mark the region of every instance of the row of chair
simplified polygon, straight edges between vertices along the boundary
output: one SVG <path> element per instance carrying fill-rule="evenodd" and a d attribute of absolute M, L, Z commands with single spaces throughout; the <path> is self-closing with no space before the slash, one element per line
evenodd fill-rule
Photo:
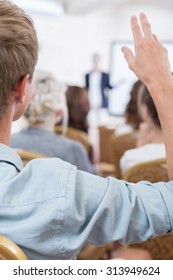
<path fill-rule="evenodd" d="M 135 183 L 144 180 L 151 181 L 149 182 L 154 183 L 160 181 L 165 181 L 169 181 L 167 168 L 166 158 L 155 160 L 148 161 L 143 163 L 136 164 L 136 165 L 130 168 L 122 175 L 121 172 L 119 162 L 120 164 L 120 159 L 126 150 L 136 147 L 137 137 L 137 131 L 134 131 L 131 133 L 124 134 L 117 136 L 114 130 L 105 127 L 101 127 L 101 141 L 105 140 L 100 147 L 102 156 L 106 151 L 107 155 L 106 161 L 114 165 L 114 174 L 116 178 L 122 179 L 131 182 Z M 137 244 L 132 244 L 125 247 L 131 248 L 139 248 L 148 250 L 154 260 L 173 260 L 173 234 L 163 236 L 154 238 Z M 103 138 L 103 132 L 106 135 Z M 109 130 L 109 132 L 106 131 Z"/>
<path fill-rule="evenodd" d="M 117 137 L 114 133 L 109 135 L 110 136 L 101 141 L 101 145 L 106 144 L 104 150 L 106 151 L 101 155 L 100 162 L 103 163 L 109 163 L 111 166 L 110 171 L 116 178 L 125 180 L 131 182 L 137 182 L 141 180 L 147 180 L 153 183 L 160 181 L 168 181 L 168 176 L 166 160 L 165 158 L 156 160 L 149 161 L 142 163 L 136 165 L 128 169 L 122 176 L 119 164 L 121 157 L 125 151 L 131 148 L 135 147 L 137 136 L 137 132 L 121 135 Z M 79 132 L 75 129 L 69 129 L 67 136 L 72 139 L 76 139 L 83 144 L 85 148 L 89 150 L 89 144 L 88 139 L 84 132 Z M 19 154 L 23 161 L 24 165 L 30 160 L 36 158 L 42 158 L 47 156 L 36 153 L 19 149 L 15 149 L 18 154 Z M 60 134 L 60 131 L 58 126 L 58 130 Z M 107 143 L 105 142 L 107 138 Z M 111 167 L 114 166 L 114 169 Z"/>
<path fill-rule="evenodd" d="M 130 182 L 137 182 L 141 180 L 147 180 L 151 182 L 164 181 L 168 181 L 168 174 L 167 170 L 166 159 L 162 159 L 148 162 L 141 164 L 135 166 L 126 171 L 122 178 L 119 168 L 119 161 L 122 155 L 126 149 L 133 148 L 136 142 L 136 132 L 132 134 L 121 135 L 117 137 L 112 130 L 108 137 L 105 138 L 106 144 L 109 148 L 109 155 L 108 154 L 108 149 L 106 149 L 107 153 L 101 156 L 101 160 L 107 161 L 114 166 L 115 170 L 115 176 L 123 179 Z M 129 247 L 134 247 L 146 249 L 151 253 L 153 259 L 173 259 L 173 234 L 159 237 L 136 244 L 129 245 Z M 5 237 L 0 234 L 0 259 L 28 259 L 19 247 L 12 241 Z M 102 247 L 97 247 L 90 245 L 85 246 L 80 255 L 79 254 L 79 259 L 99 259 L 115 245 L 112 243 Z M 19 154 L 23 161 L 24 165 L 29 161 L 35 158 L 42 158 L 47 156 L 19 149 L 15 150 Z M 84 146 L 87 150 L 88 144 L 87 136 L 83 133 L 81 134 L 76 131 L 72 129 L 68 131 L 68 137 L 80 141 Z M 81 135 L 76 139 L 76 134 Z M 61 133 L 58 127 L 58 133 Z M 102 140 L 102 148 L 104 148 Z M 112 156 L 110 160 L 109 156 Z"/>
<path fill-rule="evenodd" d="M 129 168 L 122 176 L 120 166 L 120 160 L 123 155 L 125 151 L 136 147 L 136 145 L 138 134 L 137 130 L 132 132 L 120 135 L 117 136 L 114 129 L 103 126 L 99 127 L 100 141 L 100 162 L 106 163 L 111 166 L 109 169 L 113 174 L 116 178 L 126 180 L 130 182 L 137 182 L 141 180 L 147 180 L 153 183 L 160 181 L 168 181 L 168 174 L 167 169 L 166 158 L 159 159 L 137 164 L 131 168 Z"/>

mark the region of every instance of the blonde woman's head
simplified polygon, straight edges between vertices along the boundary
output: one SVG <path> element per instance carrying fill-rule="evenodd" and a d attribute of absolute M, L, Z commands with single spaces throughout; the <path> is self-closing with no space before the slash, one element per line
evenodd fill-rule
<path fill-rule="evenodd" d="M 27 120 L 31 125 L 44 123 L 53 119 L 54 118 L 55 120 L 55 116 L 59 116 L 63 117 L 64 122 L 67 122 L 67 111 L 65 95 L 66 86 L 53 77 L 51 73 L 44 71 L 40 71 L 40 70 L 35 72 L 33 84 L 34 88 L 34 91 L 32 99 L 30 104 L 25 114 L 25 117 Z"/>

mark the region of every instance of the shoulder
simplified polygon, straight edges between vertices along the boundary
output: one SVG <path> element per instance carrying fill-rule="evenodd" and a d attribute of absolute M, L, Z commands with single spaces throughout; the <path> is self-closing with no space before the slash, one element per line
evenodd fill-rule
<path fill-rule="evenodd" d="M 81 161 L 79 162 L 85 161 L 86 158 L 88 158 L 88 154 L 86 149 L 85 148 L 82 144 L 83 143 L 81 143 L 77 141 L 72 141 L 71 144 L 71 149 L 73 150 L 73 154 L 74 154 L 76 160 Z"/>
<path fill-rule="evenodd" d="M 153 154 L 161 154 L 166 157 L 165 146 L 165 144 L 163 143 L 151 143 L 147 144 L 143 146 L 146 152 L 147 152 L 152 155 Z"/>
<path fill-rule="evenodd" d="M 59 142 L 59 146 L 61 141 L 61 152 L 64 151 L 65 151 L 66 155 L 68 155 L 68 157 L 72 156 L 76 158 L 81 158 L 81 162 L 83 160 L 82 157 L 82 156 L 86 156 L 87 152 L 83 145 L 79 142 L 72 139 L 67 138 L 62 136 L 60 136 Z"/>
<path fill-rule="evenodd" d="M 28 132 L 26 131 L 28 130 L 21 130 L 20 132 L 11 134 L 10 140 L 11 146 L 15 145 L 23 141 L 24 142 L 30 141 Z"/>
<path fill-rule="evenodd" d="M 23 181 L 27 182 L 27 184 L 30 184 L 30 192 L 33 188 L 33 194 L 36 190 L 36 193 L 40 195 L 40 199 L 44 199 L 43 194 L 46 194 L 48 200 L 48 196 L 54 196 L 62 194 L 63 191 L 70 186 L 72 187 L 75 183 L 75 179 L 77 168 L 73 165 L 58 158 L 40 158 L 36 159 L 30 161 L 23 169 L 20 173 L 20 177 L 21 177 Z"/>
<path fill-rule="evenodd" d="M 65 148 L 65 146 L 67 147 L 79 149 L 84 149 L 83 145 L 79 142 L 75 140 L 62 136 L 58 136 L 60 142 L 61 141 L 63 144 Z"/>
<path fill-rule="evenodd" d="M 13 139 L 14 138 L 20 137 L 21 135 L 26 134 L 28 133 L 27 129 L 22 129 L 21 131 L 14 133 L 11 134 L 11 138 Z"/>
<path fill-rule="evenodd" d="M 77 151 L 84 153 L 86 153 L 86 150 L 82 144 L 82 143 L 79 142 L 74 140 L 71 140 L 71 144 L 74 150 Z"/>
<path fill-rule="evenodd" d="M 18 206 L 23 205 L 30 205 L 34 203 L 41 202 L 45 202 L 51 199 L 64 196 L 68 189 L 75 187 L 77 168 L 73 165 L 57 158 L 40 158 L 29 161 L 23 169 L 21 165 L 18 171 L 13 166 L 18 166 L 16 158 L 17 154 L 11 149 L 11 154 L 8 156 L 10 164 L 4 162 L 4 167 L 11 175 L 9 181 L 7 176 L 1 176 L 4 187 L 1 190 L 1 201 L 3 201 L 9 205 L 14 205 Z M 3 197 L 2 193 L 8 193 L 8 201 L 5 202 L 5 196 Z"/>
<path fill-rule="evenodd" d="M 121 157 L 124 158 L 136 156 L 140 155 L 138 154 L 141 153 L 145 150 L 144 146 L 140 146 L 142 147 L 137 147 L 132 149 L 126 150 L 123 156 Z"/>

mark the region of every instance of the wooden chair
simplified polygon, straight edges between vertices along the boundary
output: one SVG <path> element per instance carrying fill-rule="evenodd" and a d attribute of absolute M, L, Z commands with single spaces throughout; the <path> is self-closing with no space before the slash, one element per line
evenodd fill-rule
<path fill-rule="evenodd" d="M 120 135 L 116 135 L 116 133 L 113 134 L 110 139 L 110 147 L 112 159 L 115 169 L 115 177 L 119 179 L 123 178 L 122 177 L 120 166 L 119 164 L 120 160 L 120 159 L 126 150 L 131 149 L 136 147 L 137 137 L 138 137 L 138 133 L 139 132 L 135 131 L 130 133 Z"/>
<path fill-rule="evenodd" d="M 64 136 L 71 139 L 75 140 L 81 143 L 87 151 L 89 154 L 90 150 L 90 145 L 87 134 L 84 132 L 74 128 L 67 128 L 67 131 L 65 135 Z M 55 132 L 58 134 L 62 134 L 63 128 L 62 130 L 62 126 L 56 125 L 55 128 Z"/>
<path fill-rule="evenodd" d="M 113 247 L 114 246 L 113 242 L 103 246 L 99 246 L 88 244 L 85 245 L 81 251 L 77 258 L 79 260 L 99 260 L 103 259 L 105 254 L 109 254 L 109 252 Z"/>
<path fill-rule="evenodd" d="M 110 138 L 113 133 L 114 133 L 115 129 L 103 125 L 98 127 L 99 135 L 99 152 L 100 154 L 99 159 L 99 163 L 97 164 L 97 168 L 99 171 L 99 172 L 103 177 L 112 176 L 115 174 L 113 160 L 112 162 L 111 152 L 109 144 Z"/>
<path fill-rule="evenodd" d="M 33 159 L 40 158 L 46 158 L 47 156 L 37 153 L 29 151 L 22 149 L 18 149 L 14 148 L 14 149 L 18 154 L 21 158 L 23 162 L 24 166 L 31 160 Z"/>
<path fill-rule="evenodd" d="M 173 260 L 173 234 L 169 234 L 167 235 L 161 236 L 142 242 L 128 245 L 128 248 L 133 248 L 144 249 L 148 251 L 151 255 L 153 260 Z"/>
<path fill-rule="evenodd" d="M 138 182 L 142 180 L 146 180 L 152 183 L 158 182 L 161 181 L 167 181 L 169 180 L 168 175 L 166 160 L 166 158 L 162 158 L 164 159 L 159 159 L 137 164 L 134 166 L 128 169 L 123 175 L 123 180 L 125 180 L 129 182 L 134 182 L 132 183 Z"/>
<path fill-rule="evenodd" d="M 138 164 L 128 169 L 123 176 L 123 179 L 129 182 L 131 182 L 135 183 L 142 180 L 146 180 L 151 182 L 154 183 L 160 181 L 169 181 L 168 174 L 166 160 L 165 158 L 163 159 L 154 160 L 143 163 Z M 152 257 L 152 259 L 157 260 L 173 260 L 173 234 L 168 234 L 168 235 L 157 237 L 140 243 L 134 244 L 129 245 L 129 248 L 136 248 L 145 249 L 149 251 Z"/>
<path fill-rule="evenodd" d="M 0 260 L 27 260 L 27 257 L 24 252 L 20 249 L 18 245 L 16 245 L 13 241 L 6 237 L 2 235 L 0 235 Z"/>
<path fill-rule="evenodd" d="M 99 135 L 100 152 L 100 162 L 113 163 L 109 148 L 109 143 L 111 135 L 114 133 L 115 129 L 113 128 L 108 127 L 103 125 L 98 127 Z"/>

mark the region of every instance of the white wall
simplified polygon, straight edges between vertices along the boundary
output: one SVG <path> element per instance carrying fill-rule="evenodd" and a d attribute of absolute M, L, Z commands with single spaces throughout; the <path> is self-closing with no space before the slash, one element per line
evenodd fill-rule
<path fill-rule="evenodd" d="M 85 15 L 66 15 L 58 20 L 57 21 L 49 19 L 38 18 L 34 18 L 35 24 L 38 34 L 40 45 L 40 51 L 39 55 L 38 68 L 42 68 L 51 71 L 61 80 L 68 83 L 83 85 L 84 83 L 84 73 L 90 69 L 91 65 L 91 55 L 97 50 L 102 56 L 102 65 L 104 70 L 109 70 L 109 59 L 110 43 L 115 40 L 121 40 L 132 39 L 129 21 L 132 14 L 138 14 L 142 11 L 147 14 L 152 24 L 154 33 L 156 33 L 161 40 L 173 40 L 173 34 L 172 30 L 173 22 L 173 10 L 153 7 L 134 6 L 126 5 L 127 6 L 116 8 L 108 8 L 100 11 Z M 25 123 L 21 120 L 13 124 L 13 132 L 17 132 Z"/>
<path fill-rule="evenodd" d="M 90 69 L 91 65 L 91 56 L 96 50 L 102 55 L 102 65 L 104 70 L 109 70 L 109 58 L 110 42 L 114 40 L 121 40 L 132 39 L 129 21 L 132 14 L 139 14 L 141 11 L 147 14 L 152 24 L 154 33 L 156 33 L 161 40 L 173 40 L 173 34 L 172 30 L 173 22 L 173 11 L 169 9 L 141 6 L 135 6 L 127 5 L 120 8 L 109 8 L 85 15 L 66 15 L 55 21 L 50 19 L 45 20 L 37 18 L 34 19 L 40 42 L 40 49 L 38 65 L 39 68 L 47 69 L 55 73 L 58 78 L 68 83 L 83 85 L 84 83 L 84 73 Z"/>

